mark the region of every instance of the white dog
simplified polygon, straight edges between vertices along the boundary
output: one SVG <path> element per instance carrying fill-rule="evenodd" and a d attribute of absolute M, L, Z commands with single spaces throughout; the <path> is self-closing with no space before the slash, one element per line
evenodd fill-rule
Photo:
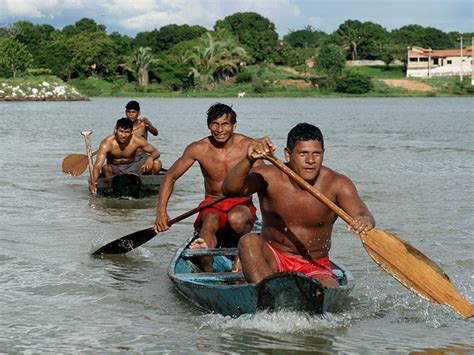
<path fill-rule="evenodd" d="M 246 93 L 247 92 L 239 92 L 238 94 L 238 98 L 244 98 Z"/>

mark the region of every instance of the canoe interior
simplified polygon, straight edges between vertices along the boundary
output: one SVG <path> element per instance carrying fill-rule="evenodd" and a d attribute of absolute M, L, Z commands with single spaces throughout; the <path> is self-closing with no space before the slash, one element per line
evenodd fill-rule
<path fill-rule="evenodd" d="M 341 308 L 354 286 L 354 281 L 351 273 L 340 264 L 333 260 L 334 273 L 339 278 L 340 287 L 333 289 L 325 288 L 316 280 L 300 273 L 294 272 L 283 272 L 272 275 L 256 285 L 247 282 L 241 272 L 231 272 L 233 259 L 238 253 L 237 248 L 212 248 L 194 250 L 188 249 L 188 242 L 179 249 L 171 262 L 168 273 L 176 288 L 184 297 L 205 311 L 219 313 L 223 315 L 236 317 L 245 313 L 253 313 L 259 310 L 277 311 L 281 309 L 300 311 L 319 314 L 326 312 L 332 312 Z M 201 271 L 197 257 L 200 255 L 212 255 L 214 272 L 209 274 Z"/>
<path fill-rule="evenodd" d="M 163 179 L 165 171 L 161 170 L 157 175 L 143 175 L 139 176 L 131 174 L 119 174 L 111 178 L 99 178 L 97 182 L 97 192 L 98 196 L 117 198 L 135 198 L 137 199 L 146 197 L 156 195 Z"/>

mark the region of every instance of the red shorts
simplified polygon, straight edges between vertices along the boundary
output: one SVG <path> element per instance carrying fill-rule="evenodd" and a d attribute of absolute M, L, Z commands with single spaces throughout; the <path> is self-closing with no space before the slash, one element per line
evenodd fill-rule
<path fill-rule="evenodd" d="M 210 212 L 214 212 L 218 214 L 220 218 L 220 224 L 219 231 L 223 231 L 225 229 L 227 222 L 227 215 L 230 210 L 237 206 L 241 205 L 249 207 L 250 211 L 251 227 L 254 224 L 256 216 L 256 208 L 252 201 L 252 199 L 247 197 L 238 197 L 234 198 L 228 198 L 209 207 L 199 212 L 194 224 L 195 231 L 199 231 L 202 226 L 202 218 Z M 198 205 L 201 206 L 210 202 L 217 199 L 219 197 L 207 197 Z"/>
<path fill-rule="evenodd" d="M 273 253 L 275 260 L 277 264 L 277 272 L 286 271 L 293 271 L 300 272 L 308 276 L 313 277 L 320 275 L 325 275 L 330 276 L 336 279 L 335 275 L 333 273 L 332 269 L 332 265 L 330 261 L 328 256 L 313 259 L 314 264 L 310 262 L 301 256 L 294 255 L 283 252 L 275 248 L 269 243 L 267 242 L 268 246 Z"/>

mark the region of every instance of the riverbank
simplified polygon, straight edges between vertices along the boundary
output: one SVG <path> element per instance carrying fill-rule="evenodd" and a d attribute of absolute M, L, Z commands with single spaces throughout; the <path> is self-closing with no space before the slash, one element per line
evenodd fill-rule
<path fill-rule="evenodd" d="M 0 79 L 0 101 L 85 101 L 89 100 L 88 96 L 82 94 L 74 87 L 66 83 L 60 79 L 54 76 L 43 76 L 39 77 L 33 76 L 25 77 L 11 79 Z"/>
<path fill-rule="evenodd" d="M 320 89 L 307 73 L 294 71 L 285 75 L 275 72 L 265 75 L 252 82 L 237 83 L 233 81 L 218 84 L 207 90 L 197 88 L 178 91 L 172 91 L 158 83 L 152 82 L 145 91 L 134 82 L 129 82 L 122 78 L 111 81 L 96 77 L 92 77 L 85 79 L 74 79 L 66 83 L 54 76 L 34 77 L 25 77 L 14 79 L 0 79 L 0 101 L 85 101 L 92 97 L 160 97 L 183 98 L 216 97 L 260 98 L 269 97 L 425 97 L 474 96 L 474 88 L 468 79 L 461 83 L 457 77 L 443 77 L 427 79 L 413 78 L 404 78 L 400 70 L 385 71 L 358 67 L 356 71 L 371 78 L 372 88 L 369 92 L 362 94 L 350 94 L 324 90 Z"/>

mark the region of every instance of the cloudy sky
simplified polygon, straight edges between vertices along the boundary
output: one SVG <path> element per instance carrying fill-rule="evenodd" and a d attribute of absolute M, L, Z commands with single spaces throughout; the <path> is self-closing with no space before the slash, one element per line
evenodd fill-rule
<path fill-rule="evenodd" d="M 181 24 L 200 25 L 208 29 L 212 29 L 216 21 L 236 12 L 256 12 L 270 19 L 276 26 L 277 32 L 282 36 L 292 30 L 300 29 L 308 25 L 328 33 L 332 32 L 347 19 L 357 19 L 361 21 L 371 21 L 391 30 L 410 24 L 434 27 L 446 31 L 473 32 L 473 0 L 0 0 L 0 26 L 7 26 L 18 20 L 28 20 L 37 24 L 49 24 L 60 29 L 84 17 L 95 19 L 97 23 L 105 25 L 109 33 L 114 31 L 134 37 L 137 32 L 149 31 L 167 24 Z"/>

